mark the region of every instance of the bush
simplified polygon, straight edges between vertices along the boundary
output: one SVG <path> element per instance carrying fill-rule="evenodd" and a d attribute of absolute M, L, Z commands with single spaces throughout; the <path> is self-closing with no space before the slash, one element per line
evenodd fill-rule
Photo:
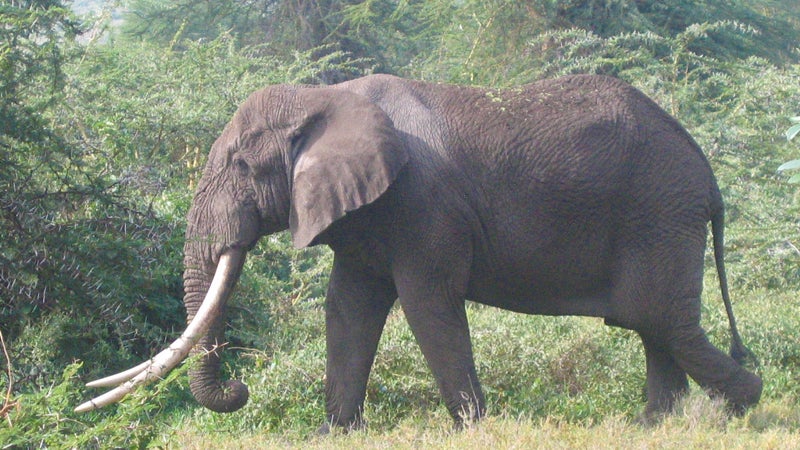
<path fill-rule="evenodd" d="M 257 48 L 237 48 L 229 34 L 201 44 L 175 36 L 174 48 L 165 48 L 145 42 L 81 43 L 58 31 L 74 22 L 67 10 L 48 4 L 49 9 L 6 8 L 23 19 L 5 33 L 6 47 L 15 51 L 3 54 L 8 77 L 2 106 L 12 120 L 0 123 L 0 226 L 9 231 L 0 238 L 0 322 L 17 373 L 16 390 L 37 390 L 51 384 L 66 364 L 78 359 L 91 361 L 84 376 L 93 377 L 123 368 L 160 350 L 186 322 L 182 302 L 182 253 L 185 215 L 191 200 L 192 186 L 204 163 L 206 152 L 238 106 L 254 90 L 279 82 L 307 82 L 330 68 L 350 69 L 337 54 L 311 62 L 310 53 L 298 53 L 288 62 L 258 55 Z M 48 24 L 52 27 L 27 37 L 28 49 L 14 45 L 33 24 Z M 272 251 L 288 251 L 288 245 Z"/>

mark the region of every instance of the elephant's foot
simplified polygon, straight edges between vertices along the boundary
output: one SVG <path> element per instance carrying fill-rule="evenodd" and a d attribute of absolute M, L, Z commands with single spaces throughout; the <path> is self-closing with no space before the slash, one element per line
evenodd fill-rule
<path fill-rule="evenodd" d="M 649 409 L 645 409 L 645 411 L 639 414 L 633 421 L 633 423 L 646 428 L 656 426 L 660 424 L 666 416 L 668 416 L 671 411 L 650 411 Z"/>
<path fill-rule="evenodd" d="M 740 415 L 743 411 L 759 402 L 762 390 L 762 381 L 759 376 L 745 369 L 729 356 L 712 345 L 709 341 L 705 333 L 697 323 L 682 327 L 675 326 L 675 330 L 681 332 L 672 334 L 667 341 L 670 354 L 679 367 L 683 370 L 711 395 L 717 397 L 723 397 L 726 401 L 730 411 Z"/>
<path fill-rule="evenodd" d="M 327 435 L 331 433 L 331 429 L 329 423 L 325 422 L 316 430 L 316 435 L 323 436 Z"/>
<path fill-rule="evenodd" d="M 468 429 L 477 424 L 482 418 L 486 416 L 485 403 L 482 393 L 478 392 L 472 396 L 462 393 L 461 402 L 451 406 L 448 408 L 454 421 L 454 430 L 459 431 Z"/>
<path fill-rule="evenodd" d="M 649 399 L 644 411 L 635 418 L 634 422 L 644 427 L 650 427 L 658 425 L 667 417 L 675 412 L 676 405 L 685 397 L 687 390 L 681 389 L 667 395 L 666 394 L 658 398 Z"/>
<path fill-rule="evenodd" d="M 741 367 L 730 379 L 728 383 L 721 387 L 715 387 L 709 390 L 709 394 L 713 397 L 721 396 L 725 399 L 727 411 L 733 415 L 739 417 L 743 416 L 747 409 L 757 404 L 760 399 L 763 387 L 762 379 L 757 375 L 748 371 Z"/>
<path fill-rule="evenodd" d="M 635 420 L 636 423 L 647 427 L 657 425 L 661 423 L 663 419 L 673 413 L 678 402 L 684 396 L 685 392 L 680 392 L 672 396 L 670 401 L 662 401 L 657 403 L 648 401 L 648 403 L 644 410 Z"/>
<path fill-rule="evenodd" d="M 346 434 L 355 431 L 365 430 L 366 426 L 366 422 L 361 418 L 357 418 L 346 423 L 342 423 L 326 420 L 317 430 L 315 434 L 321 436 L 328 435 L 332 433 L 342 433 Z"/>

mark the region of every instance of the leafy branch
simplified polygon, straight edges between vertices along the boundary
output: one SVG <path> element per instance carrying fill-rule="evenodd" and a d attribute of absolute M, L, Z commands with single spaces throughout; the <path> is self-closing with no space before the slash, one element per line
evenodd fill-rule
<path fill-rule="evenodd" d="M 800 116 L 790 118 L 790 121 L 794 124 L 790 128 L 786 130 L 785 135 L 788 141 L 793 140 L 800 132 Z M 782 164 L 776 171 L 781 172 L 788 170 L 795 170 L 800 168 L 800 159 L 795 159 Z M 788 183 L 800 183 L 800 173 L 798 173 L 789 178 Z"/>
<path fill-rule="evenodd" d="M 7 378 L 8 384 L 5 396 L 3 401 L 3 405 L 0 409 L 0 418 L 6 417 L 10 428 L 12 425 L 9 415 L 10 411 L 18 405 L 17 401 L 12 400 L 12 386 L 13 388 L 12 371 L 10 357 L 8 354 L 2 332 L 0 330 L 0 346 L 2 346 L 3 355 L 5 356 L 7 367 Z"/>

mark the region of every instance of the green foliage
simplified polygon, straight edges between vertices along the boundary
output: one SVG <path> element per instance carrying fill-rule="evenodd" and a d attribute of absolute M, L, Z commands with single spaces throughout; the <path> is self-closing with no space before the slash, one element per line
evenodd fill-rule
<path fill-rule="evenodd" d="M 1 312 L 6 312 L 7 304 L 14 301 L 16 284 L 10 279 L 16 271 L 27 282 L 19 286 L 19 295 L 29 298 L 40 297 L 32 292 L 37 279 L 36 266 L 42 265 L 29 249 L 32 241 L 43 238 L 27 231 L 27 225 L 43 216 L 50 203 L 59 205 L 59 196 L 79 195 L 79 190 L 58 186 L 58 176 L 70 162 L 69 154 L 64 154 L 60 137 L 49 131 L 42 112 L 58 100 L 59 88 L 64 82 L 62 66 L 65 57 L 59 44 L 59 35 L 62 30 L 70 35 L 77 33 L 78 29 L 72 18 L 59 2 L 33 2 L 28 8 L 5 6 L 0 10 L 0 17 L 4 25 L 0 35 L 0 102 L 0 114 L 3 118 L 0 128 L 0 198 L 2 228 L 9 231 L 0 250 L 0 298 L 4 299 Z M 48 179 L 34 178 L 37 171 L 48 171 L 55 175 Z M 34 92 L 44 92 L 43 96 L 32 97 Z M 11 321 L 1 315 L 3 324 Z M 54 191 L 61 187 L 61 194 Z"/>
<path fill-rule="evenodd" d="M 68 11 L 55 2 L 18 3 L 4 6 L 4 79 L 2 105 L 4 120 L 0 134 L 0 199 L 2 228 L 6 231 L 0 241 L 0 320 L 17 370 L 24 375 L 14 386 L 22 390 L 45 387 L 72 359 L 88 357 L 115 366 L 131 358 L 131 352 L 148 355 L 150 347 L 161 345 L 166 332 L 182 322 L 179 273 L 174 267 L 179 264 L 180 228 L 176 223 L 159 218 L 138 195 L 142 192 L 116 177 L 119 169 L 112 153 L 84 141 L 73 127 L 75 117 L 68 107 L 73 83 L 70 68 L 84 56 L 73 39 L 81 29 Z"/>
<path fill-rule="evenodd" d="M 363 40 L 356 37 L 342 17 L 344 11 L 361 2 L 351 1 L 327 0 L 319 1 L 229 0 L 210 2 L 199 2 L 188 0 L 165 2 L 154 0 L 133 0 L 130 5 L 118 38 L 127 41 L 145 41 L 180 50 L 188 41 L 197 43 L 212 41 L 226 35 L 231 37 L 237 48 L 248 48 L 249 53 L 276 57 L 284 61 L 290 60 L 298 53 L 306 54 L 325 68 L 316 72 L 315 77 L 330 83 L 353 77 L 374 64 L 371 60 L 374 56 Z M 343 55 L 347 55 L 345 64 L 330 64 L 333 60 L 343 61 Z M 176 43 L 175 36 L 181 36 L 181 40 Z"/>
<path fill-rule="evenodd" d="M 128 400 L 111 411 L 95 412 L 80 416 L 71 411 L 81 399 L 81 387 L 77 375 L 82 366 L 79 362 L 66 366 L 60 378 L 54 379 L 48 388 L 20 395 L 16 400 L 17 404 L 4 419 L 5 425 L 0 427 L 0 440 L 6 448 L 70 448 L 93 449 L 118 448 L 145 448 L 163 438 L 164 430 L 157 419 L 162 413 L 164 403 L 179 401 L 181 392 L 164 388 L 176 384 L 177 379 L 184 381 L 190 362 L 172 372 L 163 380 L 151 387 L 134 392 Z"/>
<path fill-rule="evenodd" d="M 142 294 L 159 300 L 160 309 L 169 304 L 170 293 L 175 291 L 175 278 L 158 277 L 172 261 L 162 245 L 175 226 L 158 220 L 135 202 L 134 192 L 122 193 L 117 182 L 109 177 L 109 166 L 113 164 L 108 156 L 76 141 L 60 127 L 69 79 L 68 67 L 81 56 L 73 41 L 82 28 L 61 2 L 15 2 L 0 9 L 3 21 L 0 65 L 4 74 L 0 107 L 4 119 L 0 127 L 0 227 L 5 231 L 0 241 L 0 323 L 11 348 L 12 357 L 26 376 L 15 385 L 19 388 L 46 385 L 70 360 L 89 354 L 101 360 L 125 357 L 124 346 L 141 345 L 143 335 L 161 342 L 163 331 L 150 332 L 151 326 L 174 326 L 180 301 L 172 300 L 172 315 L 156 311 L 148 317 L 141 305 Z M 159 261 L 149 272 L 139 270 L 151 261 Z M 132 275 L 126 281 L 119 277 L 120 272 Z M 128 343 L 112 342 L 126 335 Z M 123 304 L 126 312 L 116 311 Z"/>
<path fill-rule="evenodd" d="M 796 137 L 800 131 L 800 117 L 793 117 L 789 120 L 795 124 L 786 130 L 785 134 L 787 141 L 790 141 Z M 787 162 L 778 167 L 777 171 L 780 172 L 788 170 L 795 170 L 800 168 L 800 160 L 796 159 Z M 800 174 L 796 174 L 788 179 L 788 183 L 800 183 Z"/>
<path fill-rule="evenodd" d="M 783 442 L 794 442 L 800 429 L 800 411 L 795 400 L 800 397 L 800 385 L 795 375 L 800 365 L 800 345 L 792 333 L 800 324 L 795 291 L 755 290 L 735 305 L 746 342 L 762 361 L 758 371 L 766 381 L 762 402 L 742 419 L 729 418 L 720 404 L 713 402 L 693 383 L 690 395 L 662 425 L 654 429 L 633 425 L 644 406 L 645 360 L 640 340 L 634 332 L 604 326 L 600 319 L 584 318 L 528 316 L 472 304 L 467 307 L 478 367 L 488 403 L 490 418 L 467 433 L 489 433 L 491 438 L 497 422 L 526 425 L 518 439 L 523 439 L 550 423 L 588 432 L 586 447 L 594 447 L 623 433 L 644 433 L 644 441 L 655 442 L 655 435 L 668 435 L 677 443 L 689 432 L 706 424 L 724 434 L 718 438 L 758 439 L 772 437 Z M 324 340 L 324 318 L 317 301 L 303 302 L 294 309 L 290 322 L 266 331 L 271 343 L 262 350 L 248 350 L 236 363 L 254 398 L 236 415 L 219 415 L 197 407 L 192 416 L 177 420 L 177 432 L 169 438 L 173 446 L 189 445 L 193 438 L 223 448 L 254 445 L 266 448 L 279 445 L 338 447 L 344 436 L 311 439 L 321 420 L 323 408 Z M 400 448 L 419 446 L 421 435 L 438 430 L 449 431 L 449 416 L 400 308 L 390 312 L 367 389 L 366 413 L 368 432 L 355 434 L 359 441 L 398 439 Z M 711 288 L 703 300 L 703 324 L 713 343 L 723 349 L 730 343 L 727 320 L 719 293 Z M 609 437 L 593 427 L 612 419 L 618 423 Z M 709 272 L 707 286 L 715 281 Z"/>
<path fill-rule="evenodd" d="M 230 33 L 241 36 L 243 40 L 249 40 L 249 36 L 260 31 L 255 19 L 271 2 L 263 1 L 242 1 L 226 0 L 211 2 L 198 2 L 184 1 L 164 2 L 156 0 L 135 0 L 130 2 L 122 27 L 122 36 L 150 42 L 165 48 L 173 47 L 176 43 L 174 39 L 176 35 L 180 35 L 193 42 L 207 41 L 216 39 L 221 35 Z"/>
<path fill-rule="evenodd" d="M 321 318 L 321 300 L 326 292 L 329 269 L 332 263 L 332 253 L 325 247 L 317 247 L 306 250 L 294 250 L 289 233 L 280 233 L 262 239 L 254 249 L 249 252 L 244 272 L 237 287 L 238 297 L 230 312 L 231 331 L 227 334 L 234 347 L 247 347 L 241 350 L 247 353 L 257 351 L 290 353 L 304 343 L 295 341 L 296 337 L 286 332 L 287 328 L 299 331 L 306 331 L 312 335 L 319 333 L 324 335 L 324 331 L 317 328 L 318 324 L 303 313 L 310 310 Z"/>
<path fill-rule="evenodd" d="M 766 382 L 763 405 L 727 427 L 768 445 L 771 434 L 793 443 L 800 428 L 797 343 L 791 338 L 800 318 L 795 299 L 800 279 L 797 220 L 799 194 L 773 173 L 778 161 L 790 160 L 793 149 L 777 138 L 800 101 L 798 54 L 800 3 L 768 0 L 648 1 L 610 0 L 508 1 L 438 0 L 304 1 L 256 0 L 207 2 L 132 0 L 120 31 L 93 17 L 95 36 L 77 38 L 86 27 L 59 1 L 0 2 L 0 315 L 0 328 L 9 345 L 11 381 L 2 358 L 0 379 L 14 386 L 12 401 L 20 402 L 0 424 L 0 442 L 17 447 L 118 448 L 191 445 L 191 436 L 202 435 L 201 445 L 240 446 L 242 436 L 258 436 L 250 442 L 305 442 L 323 417 L 324 331 L 323 299 L 332 254 L 326 249 L 294 250 L 286 233 L 264 238 L 250 254 L 230 310 L 229 351 L 225 352 L 224 371 L 249 383 L 253 400 L 235 415 L 218 415 L 196 407 L 185 390 L 185 365 L 153 388 L 138 391 L 115 408 L 75 416 L 70 409 L 86 397 L 72 360 L 83 359 L 82 379 L 106 374 L 152 354 L 184 326 L 180 281 L 184 217 L 208 149 L 241 100 L 266 84 L 332 82 L 375 70 L 436 81 L 505 86 L 571 73 L 597 73 L 618 76 L 636 85 L 684 123 L 709 156 L 728 204 L 727 259 L 736 310 L 746 342 L 760 358 Z M 592 446 L 593 423 L 623 446 L 633 444 L 613 438 L 631 434 L 646 446 L 658 437 L 627 424 L 643 405 L 644 363 L 639 339 L 631 332 L 607 328 L 592 319 L 528 317 L 473 305 L 468 310 L 479 368 L 495 424 L 514 430 L 506 445 L 541 441 L 526 433 L 571 433 L 551 446 Z M 366 414 L 380 443 L 391 433 L 407 433 L 412 444 L 447 441 L 449 419 L 400 309 L 390 314 L 368 388 Z M 720 408 L 690 399 L 658 435 L 671 436 L 697 426 L 698 417 L 709 416 L 698 446 L 726 439 Z M 710 270 L 703 322 L 715 344 L 726 348 L 729 335 Z M 489 430 L 485 447 L 497 446 Z"/>
<path fill-rule="evenodd" d="M 656 58 L 665 57 L 671 48 L 682 56 L 693 55 L 722 61 L 741 60 L 754 56 L 781 63 L 796 61 L 797 56 L 787 44 L 800 39 L 800 29 L 756 2 L 737 2 L 732 9 L 729 2 L 716 1 L 706 2 L 637 2 L 620 0 L 592 1 L 519 2 L 496 0 L 491 2 L 428 2 L 416 11 L 416 20 L 426 24 L 428 30 L 423 52 L 401 69 L 400 73 L 430 79 L 484 85 L 514 85 L 544 76 L 547 72 L 538 70 L 541 63 L 550 65 L 569 62 L 575 71 L 593 59 L 594 46 L 603 41 L 616 48 L 617 54 L 608 56 L 634 64 L 649 53 Z M 602 62 L 613 69 L 615 60 Z M 565 39 L 572 41 L 573 48 L 565 47 Z M 675 18 L 692 18 L 691 22 L 681 22 Z M 638 42 L 647 46 L 642 52 L 637 48 Z M 661 45 L 653 49 L 654 41 L 659 41 Z"/>
<path fill-rule="evenodd" d="M 789 120 L 795 124 L 791 126 L 785 133 L 787 140 L 790 141 L 796 137 L 800 131 L 800 117 L 793 117 Z"/>
<path fill-rule="evenodd" d="M 132 3 L 123 28 L 122 36 L 159 42 L 161 46 L 171 46 L 173 37 L 180 34 L 193 41 L 209 41 L 227 32 L 242 46 L 269 42 L 259 51 L 280 57 L 314 49 L 314 58 L 338 51 L 360 61 L 359 67 L 427 79 L 489 85 L 508 84 L 521 81 L 517 72 L 529 68 L 528 59 L 532 52 L 527 43 L 546 31 L 583 30 L 604 38 L 631 33 L 650 34 L 671 38 L 698 24 L 722 22 L 741 23 L 758 32 L 746 34 L 721 32 L 691 43 L 690 50 L 699 54 L 727 59 L 743 59 L 749 56 L 758 56 L 780 64 L 798 60 L 790 43 L 800 40 L 800 29 L 790 12 L 800 14 L 800 6 L 780 5 L 771 0 L 689 2 L 680 0 L 662 2 L 622 0 L 572 0 L 519 2 L 507 0 L 479 1 L 372 0 L 364 2 L 335 0 L 315 1 L 292 1 L 256 0 L 201 3 L 184 0 L 173 2 L 137 0 Z M 321 75 L 324 82 L 340 81 L 352 75 L 332 70 Z"/>
<path fill-rule="evenodd" d="M 7 7 L 8 16 L 25 18 L 4 28 L 5 43 L 4 116 L 0 138 L 0 221 L 6 233 L 0 238 L 0 327 L 9 341 L 10 353 L 20 376 L 14 386 L 20 390 L 41 388 L 49 384 L 64 365 L 75 359 L 89 360 L 87 378 L 121 368 L 160 349 L 184 323 L 181 282 L 184 217 L 191 199 L 193 179 L 198 176 L 208 149 L 237 106 L 253 91 L 271 83 L 311 81 L 325 70 L 352 70 L 336 53 L 311 62 L 309 53 L 296 53 L 287 61 L 263 56 L 254 48 L 239 49 L 227 34 L 202 44 L 173 36 L 179 51 L 145 42 L 132 43 L 80 44 L 60 30 L 73 20 L 66 9 L 29 9 Z M 33 35 L 29 33 L 39 25 L 52 27 Z M 54 21 L 58 14 L 64 14 L 63 23 Z"/>

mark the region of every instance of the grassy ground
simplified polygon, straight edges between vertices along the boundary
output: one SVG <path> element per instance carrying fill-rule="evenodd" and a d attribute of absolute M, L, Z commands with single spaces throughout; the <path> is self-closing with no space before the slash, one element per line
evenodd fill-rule
<path fill-rule="evenodd" d="M 369 431 L 325 437 L 314 437 L 300 441 L 273 434 L 259 434 L 221 437 L 184 429 L 176 433 L 169 445 L 176 448 L 197 449 L 213 448 L 226 449 L 250 448 L 255 449 L 279 448 L 330 449 L 352 449 L 420 448 L 443 449 L 486 448 L 521 449 L 526 448 L 570 449 L 587 448 L 655 448 L 752 449 L 756 448 L 795 449 L 800 447 L 800 433 L 783 426 L 772 426 L 758 431 L 751 423 L 758 416 L 769 414 L 762 408 L 748 419 L 727 420 L 719 406 L 705 400 L 692 397 L 685 407 L 687 411 L 681 411 L 658 426 L 648 428 L 633 424 L 619 416 L 609 417 L 596 424 L 576 424 L 550 419 L 525 419 L 491 418 L 472 428 L 462 432 L 453 432 L 443 426 L 431 423 L 432 419 L 406 420 L 390 431 L 381 433 Z"/>
<path fill-rule="evenodd" d="M 43 391 L 18 397 L 0 426 L 0 448 L 192 448 L 225 449 L 254 448 L 781 448 L 800 448 L 800 342 L 796 336 L 800 325 L 800 290 L 786 288 L 736 289 L 735 306 L 744 340 L 761 361 L 757 369 L 765 382 L 761 403 L 742 417 L 728 418 L 721 403 L 710 400 L 696 385 L 675 413 L 656 426 L 644 427 L 636 421 L 644 406 L 645 363 L 641 344 L 634 332 L 605 326 L 600 319 L 587 318 L 527 316 L 472 304 L 468 308 L 478 368 L 488 403 L 490 417 L 464 431 L 454 432 L 428 369 L 399 308 L 390 313 L 368 387 L 365 416 L 369 424 L 365 431 L 321 437 L 314 435 L 323 418 L 324 328 L 321 300 L 270 299 L 280 311 L 264 325 L 262 339 L 251 348 L 229 353 L 225 371 L 249 384 L 251 396 L 247 406 L 232 414 L 215 414 L 198 406 L 188 393 L 185 365 L 160 384 L 139 390 L 119 405 L 82 416 L 71 411 L 88 393 L 75 376 L 79 366 L 68 368 L 63 382 Z M 709 269 L 703 303 L 703 324 L 715 344 L 724 349 L 730 343 L 727 322 L 713 273 Z"/>
<path fill-rule="evenodd" d="M 759 373 L 765 378 L 763 401 L 742 418 L 729 418 L 720 404 L 711 400 L 696 386 L 674 414 L 657 426 L 645 427 L 635 422 L 644 405 L 644 358 L 639 339 L 631 332 L 604 326 L 600 320 L 584 318 L 533 317 L 472 305 L 469 310 L 478 367 L 490 406 L 490 417 L 463 432 L 452 432 L 450 418 L 439 403 L 436 389 L 399 309 L 389 319 L 369 386 L 367 405 L 368 430 L 319 438 L 314 433 L 323 412 L 324 332 L 318 303 L 311 302 L 294 310 L 294 319 L 306 329 L 300 334 L 275 332 L 273 343 L 264 351 L 249 351 L 237 362 L 238 374 L 251 388 L 251 402 L 239 412 L 224 416 L 190 406 L 170 419 L 151 443 L 171 448 L 660 448 L 800 448 L 800 343 L 796 337 L 800 324 L 800 304 L 795 291 L 776 292 L 762 289 L 737 298 L 735 306 L 746 342 L 760 358 Z M 704 325 L 714 342 L 723 349 L 728 347 L 728 334 L 722 304 L 716 289 L 707 288 L 704 300 Z M 707 286 L 715 286 L 715 280 L 709 275 Z"/>
<path fill-rule="evenodd" d="M 788 448 L 800 448 L 800 305 L 798 288 L 780 285 L 757 288 L 737 287 L 734 291 L 734 306 L 744 340 L 761 362 L 755 370 L 764 378 L 762 402 L 742 417 L 727 418 L 722 405 L 709 399 L 695 384 L 678 410 L 656 426 L 645 427 L 636 422 L 645 405 L 645 359 L 639 338 L 631 331 L 608 327 L 594 318 L 526 316 L 470 303 L 468 310 L 478 370 L 487 400 L 490 417 L 466 430 L 454 433 L 450 418 L 441 403 L 436 387 L 399 307 L 390 313 L 368 387 L 365 411 L 368 428 L 346 435 L 316 436 L 324 411 L 324 315 L 318 289 L 309 301 L 290 296 L 268 299 L 269 313 L 255 318 L 242 306 L 232 334 L 249 337 L 252 347 L 227 352 L 224 372 L 249 384 L 251 396 L 247 406 L 232 414 L 215 414 L 198 406 L 187 391 L 186 364 L 157 385 L 138 390 L 119 405 L 81 416 L 71 411 L 90 394 L 77 379 L 78 364 L 66 369 L 62 382 L 40 392 L 18 396 L 0 426 L 0 448 L 189 448 L 228 449 L 251 448 Z M 717 347 L 729 347 L 729 328 L 712 267 L 708 267 L 703 298 L 703 326 Z M 241 330 L 245 319 L 262 324 L 245 335 Z M 746 273 L 745 264 L 733 258 L 733 272 Z M 249 295 L 246 281 L 239 295 Z"/>

